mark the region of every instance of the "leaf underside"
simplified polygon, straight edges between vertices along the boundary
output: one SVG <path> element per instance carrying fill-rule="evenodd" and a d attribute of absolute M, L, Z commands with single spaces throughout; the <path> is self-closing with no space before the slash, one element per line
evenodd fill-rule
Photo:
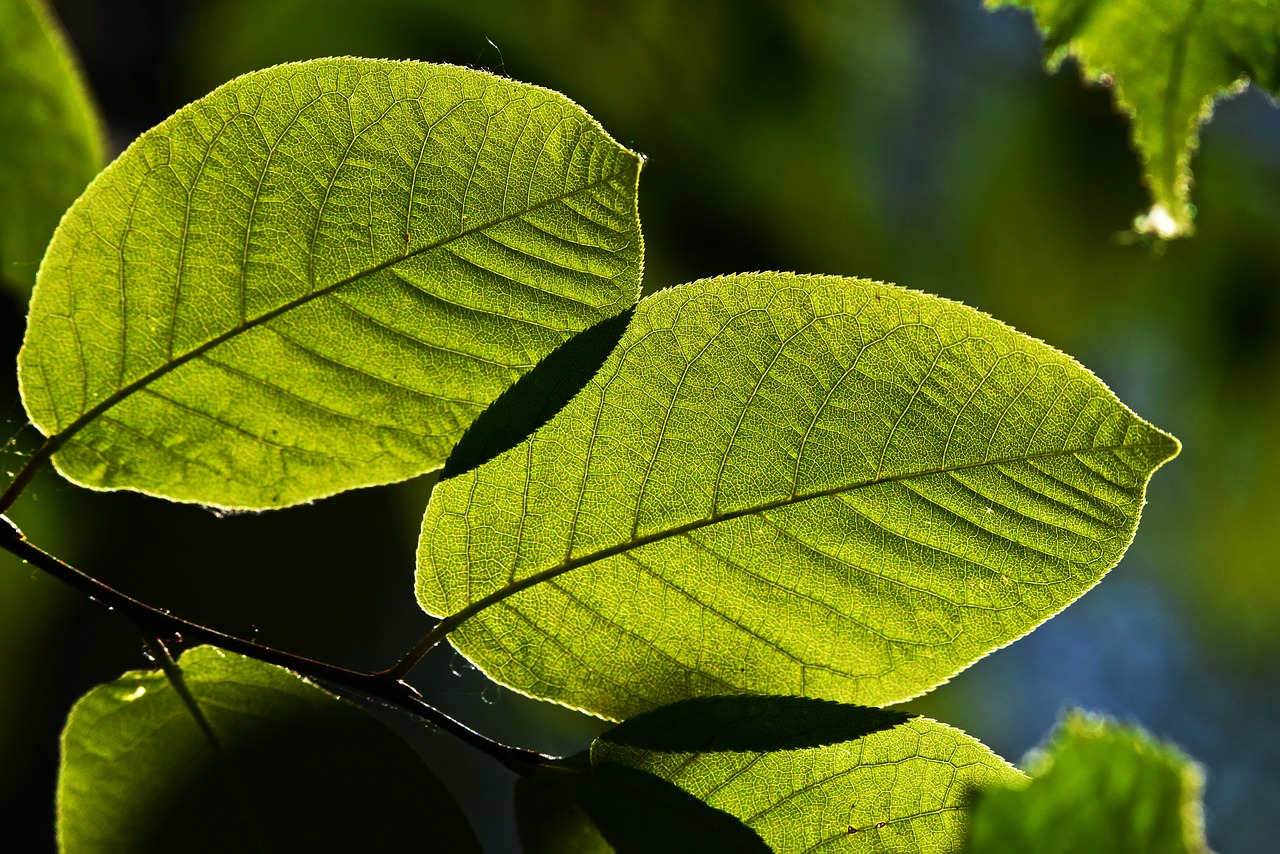
<path fill-rule="evenodd" d="M 1045 36 L 1050 68 L 1056 68 L 1068 55 L 1077 57 L 1086 80 L 1103 80 L 1114 87 L 1117 105 L 1132 118 L 1132 140 L 1143 162 L 1146 183 L 1154 201 L 1150 213 L 1138 218 L 1137 227 L 1166 239 L 1191 233 L 1193 210 L 1190 202 L 1191 160 L 1197 146 L 1201 125 L 1207 121 L 1218 98 L 1239 92 L 1249 80 L 1274 94 L 1280 94 L 1280 9 L 1268 0 L 988 0 L 988 7 L 1015 6 L 1030 9 Z"/>
<path fill-rule="evenodd" d="M 25 298 L 34 282 L 39 260 L 63 212 L 99 170 L 104 159 L 103 132 L 96 109 L 63 36 L 43 0 L 0 0 L 0 89 L 5 107 L 0 112 L 0 281 Z"/>
<path fill-rule="evenodd" d="M 414 63 L 333 58 L 279 66 L 235 79 L 144 134 L 90 186 L 59 227 L 41 268 L 19 366 L 23 399 L 32 421 L 60 447 L 53 462 L 72 481 L 95 488 L 127 488 L 178 500 L 245 509 L 285 506 L 359 486 L 395 481 L 438 468 L 468 423 L 509 385 L 570 335 L 631 306 L 638 294 L 642 248 L 634 197 L 641 159 L 612 140 L 582 109 L 558 94 L 469 69 Z"/>
<path fill-rule="evenodd" d="M 63 733 L 62 761 L 57 794 L 57 834 L 61 850 L 71 852 L 381 850 L 411 850 L 428 837 L 447 851 L 479 852 L 476 838 L 449 792 L 408 745 L 364 711 L 280 668 L 204 646 L 185 653 L 179 663 L 185 685 L 211 728 L 217 751 L 163 673 L 136 670 L 91 691 L 74 705 Z"/>
<path fill-rule="evenodd" d="M 672 783 L 714 807 L 740 819 L 777 852 L 950 852 L 960 848 L 968 822 L 965 811 L 977 791 L 992 786 L 1019 784 L 1025 777 L 974 739 L 938 722 L 888 711 L 796 698 L 770 697 L 722 697 L 687 701 L 632 719 L 599 737 L 590 751 L 593 767 L 608 768 L 615 764 L 641 770 Z"/>
<path fill-rule="evenodd" d="M 1138 728 L 1075 712 L 1068 715 L 1048 743 L 1035 754 L 1028 769 L 1033 778 L 1029 785 L 993 788 L 979 796 L 973 811 L 969 842 L 965 850 L 971 854 L 999 854 L 1032 851 L 1048 854 L 1071 854 L 1085 850 L 1102 854 L 1149 852 L 1156 854 L 1209 854 L 1204 832 L 1202 793 L 1203 777 L 1199 767 L 1173 746 L 1160 743 Z"/>
<path fill-rule="evenodd" d="M 474 614 L 449 636 L 455 646 L 493 678 L 519 691 L 617 719 L 692 696 L 746 692 L 806 696 L 877 706 L 915 696 L 1063 609 L 1115 564 L 1133 537 L 1147 482 L 1155 468 L 1177 453 L 1177 441 L 1138 418 L 1074 360 L 972 309 L 943 299 L 861 280 L 758 274 L 707 280 L 643 299 L 612 357 L 569 405 L 525 442 L 471 472 L 439 483 L 425 515 L 419 549 L 418 600 L 431 615 Z"/>

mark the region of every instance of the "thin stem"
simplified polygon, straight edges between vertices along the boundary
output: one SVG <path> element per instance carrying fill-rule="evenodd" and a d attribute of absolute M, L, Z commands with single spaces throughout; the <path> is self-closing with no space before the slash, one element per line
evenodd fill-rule
<path fill-rule="evenodd" d="M 422 659 L 452 631 L 460 621 L 455 619 L 455 615 L 441 620 L 427 633 L 394 665 L 378 674 L 388 678 L 401 680 L 406 678 Z"/>
<path fill-rule="evenodd" d="M 389 678 L 402 679 L 436 646 L 461 624 L 473 616 L 521 591 L 529 588 L 576 568 L 628 550 L 660 538 L 664 535 L 653 535 L 631 541 L 574 559 L 526 577 L 492 592 L 439 621 L 428 633 L 423 636 L 397 664 L 378 674 Z M 732 518 L 730 513 L 720 518 Z"/>
<path fill-rule="evenodd" d="M 243 785 L 213 728 L 185 681 L 184 675 L 165 644 L 160 638 L 144 629 L 142 633 L 145 645 L 201 731 L 225 776 L 239 807 L 247 835 L 253 840 L 255 848 L 261 852 L 270 851 L 259 829 Z"/>
<path fill-rule="evenodd" d="M 0 496 L 0 514 L 6 513 L 17 500 L 45 462 L 49 459 L 62 443 L 49 436 L 44 442 L 27 461 L 12 481 Z"/>
<path fill-rule="evenodd" d="M 87 595 L 91 600 L 133 619 L 143 631 L 158 637 L 181 637 L 184 642 L 204 643 L 295 671 L 300 674 L 392 705 L 436 726 L 490 756 L 511 770 L 523 775 L 535 768 L 556 762 L 556 758 L 536 751 L 506 745 L 483 736 L 425 701 L 416 689 L 403 680 L 378 673 L 364 673 L 307 658 L 226 634 L 180 618 L 128 596 L 32 544 L 7 517 L 0 515 L 0 547 Z"/>
<path fill-rule="evenodd" d="M 167 679 L 192 716 L 213 751 L 221 760 L 225 758 L 225 753 L 211 725 L 186 684 L 185 679 L 177 663 L 162 640 L 153 633 L 143 630 L 143 639 L 149 653 L 156 660 Z"/>

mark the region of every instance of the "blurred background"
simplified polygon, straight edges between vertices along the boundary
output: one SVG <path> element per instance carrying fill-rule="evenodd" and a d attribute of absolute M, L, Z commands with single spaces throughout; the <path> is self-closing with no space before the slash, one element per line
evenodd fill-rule
<path fill-rule="evenodd" d="M 1280 833 L 1280 441 L 1280 109 L 1255 89 L 1219 106 L 1195 160 L 1197 236 L 1166 246 L 1127 238 L 1133 216 L 1147 206 L 1136 161 L 1106 89 L 1083 85 L 1073 64 L 1047 76 L 1031 19 L 1018 12 L 986 13 L 978 0 L 768 3 L 764 0 L 473 2 L 422 0 L 66 0 L 54 3 L 106 115 L 113 153 L 184 104 L 240 73 L 288 60 L 345 54 L 459 63 L 560 90 L 586 107 L 620 142 L 649 156 L 641 182 L 647 291 L 717 273 L 771 269 L 867 276 L 965 301 L 1079 358 L 1140 414 L 1184 441 L 1183 455 L 1156 475 L 1137 540 L 1123 561 L 1095 590 L 1032 635 L 980 662 L 909 708 L 961 727 L 1015 763 L 1047 734 L 1063 709 L 1078 706 L 1139 723 L 1204 763 L 1209 840 L 1221 853 L 1269 850 Z M 277 514 L 229 516 L 126 494 L 96 495 L 44 475 L 24 496 L 13 516 L 32 540 L 136 597 L 231 633 L 353 667 L 386 667 L 429 626 L 411 590 L 417 525 L 431 488 L 430 478 L 348 494 Z M 21 851 L 51 850 L 58 734 L 69 705 L 93 685 L 147 664 L 132 625 L 3 554 L 0 578 L 0 826 Z M 492 736 L 556 753 L 582 750 L 602 723 L 492 686 L 451 651 L 438 650 L 414 677 L 431 700 Z M 444 736 L 390 716 L 454 790 L 490 850 L 514 848 L 510 774 Z M 25 306 L 0 293 L 0 353 L 12 359 L 20 345 Z M 26 421 L 10 378 L 0 398 L 12 434 Z"/>

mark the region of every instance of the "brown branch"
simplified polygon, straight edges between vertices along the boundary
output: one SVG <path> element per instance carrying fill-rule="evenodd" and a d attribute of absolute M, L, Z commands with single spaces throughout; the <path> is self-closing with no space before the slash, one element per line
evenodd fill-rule
<path fill-rule="evenodd" d="M 0 547 L 86 595 L 92 600 L 133 620 L 144 633 L 159 638 L 181 637 L 183 641 L 207 644 L 285 668 L 343 690 L 387 703 L 441 729 L 493 758 L 510 770 L 523 775 L 536 768 L 557 762 L 556 758 L 539 752 L 503 744 L 486 737 L 426 702 L 418 691 L 402 679 L 383 674 L 354 671 L 233 636 L 183 619 L 128 596 L 32 544 L 6 516 L 0 515 Z"/>

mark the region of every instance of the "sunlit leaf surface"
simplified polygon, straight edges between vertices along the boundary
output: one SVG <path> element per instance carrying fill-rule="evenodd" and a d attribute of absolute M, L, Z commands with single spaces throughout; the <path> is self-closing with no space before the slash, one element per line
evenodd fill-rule
<path fill-rule="evenodd" d="M 647 772 L 675 784 L 715 808 L 739 818 L 777 852 L 947 852 L 960 850 L 967 824 L 966 808 L 976 792 L 989 786 L 1017 784 L 1024 776 L 971 737 L 937 722 L 890 711 L 795 698 L 769 697 L 720 697 L 687 701 L 631 719 L 601 736 L 591 748 L 591 764 L 604 771 L 616 763 Z"/>
<path fill-rule="evenodd" d="M 1215 99 L 1237 92 L 1250 80 L 1274 94 L 1280 94 L 1280 6 L 1270 0 L 1001 0 L 986 0 L 987 6 L 1020 6 L 1031 10 L 1045 37 L 1050 66 L 1055 68 L 1069 55 L 1079 59 L 1085 78 L 1114 86 L 1117 105 L 1132 118 L 1132 138 L 1144 164 L 1145 179 L 1154 201 L 1150 211 L 1138 219 L 1137 228 L 1169 239 L 1189 232 L 1192 226 L 1190 163 L 1198 143 L 1201 124 L 1211 115 Z"/>
<path fill-rule="evenodd" d="M 1203 779 L 1200 769 L 1174 746 L 1158 742 L 1140 729 L 1077 713 L 1068 716 L 1046 745 L 1033 758 L 1027 770 L 1034 777 L 1029 786 L 994 788 L 980 795 L 974 808 L 968 854 L 1012 854 L 1033 851 L 1045 854 L 1066 854 L 1083 851 L 1112 854 L 1207 854 L 1201 798 Z"/>
<path fill-rule="evenodd" d="M 411 748 L 369 714 L 282 669 L 206 646 L 189 651 L 179 660 L 184 680 L 219 744 L 216 750 L 162 672 L 137 670 L 92 691 L 74 705 L 64 731 L 57 799 L 59 845 L 65 852 L 421 850 L 424 838 L 443 851 L 480 851 L 475 836 L 449 793 Z"/>
<path fill-rule="evenodd" d="M 34 281 L 41 256 L 62 214 L 102 166 L 104 157 L 102 127 L 95 108 L 63 36 L 43 0 L 0 0 L 0 165 L 0 280 L 25 296 Z"/>
<path fill-rule="evenodd" d="M 32 421 L 61 446 L 53 461 L 73 481 L 98 488 L 128 488 L 179 500 L 250 509 L 283 506 L 359 486 L 398 480 L 439 467 L 465 426 L 512 382 L 570 335 L 633 304 L 639 285 L 641 245 L 634 193 L 641 159 L 614 142 L 582 109 L 556 93 L 468 69 L 404 62 L 340 59 L 284 65 L 238 78 L 185 108 L 142 137 L 96 180 L 59 227 L 40 274 L 19 367 L 23 398 Z"/>
<path fill-rule="evenodd" d="M 1124 407 L 1099 380 L 1067 356 L 970 308 L 935 297 L 862 280 L 759 274 L 709 280 L 661 292 L 642 301 L 613 355 L 567 407 L 524 442 L 471 472 L 439 483 L 423 521 L 417 585 L 418 602 L 431 614 L 469 616 L 451 636 L 454 645 L 493 677 L 520 691 L 618 719 L 690 696 L 743 692 L 802 695 L 878 706 L 917 695 L 1050 617 L 1094 584 L 1120 557 L 1134 534 L 1147 480 L 1179 445 Z"/>

